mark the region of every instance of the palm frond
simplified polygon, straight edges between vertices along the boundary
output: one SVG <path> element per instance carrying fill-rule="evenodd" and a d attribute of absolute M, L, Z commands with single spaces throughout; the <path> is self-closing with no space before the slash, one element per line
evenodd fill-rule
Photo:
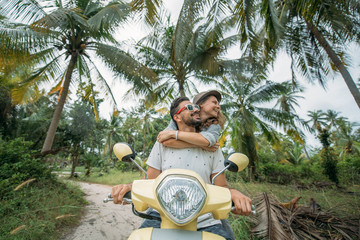
<path fill-rule="evenodd" d="M 112 31 L 113 30 L 118 26 L 118 24 L 126 20 L 130 13 L 130 7 L 128 4 L 118 1 L 114 2 L 111 2 L 106 6 L 103 8 L 88 20 L 88 23 L 90 28 L 92 32 L 99 32 L 99 33 Z"/>
<path fill-rule="evenodd" d="M 257 212 L 258 212 L 256 224 L 258 224 L 251 230 L 256 236 L 268 239 L 281 239 L 288 240 L 292 239 L 290 235 L 283 229 L 282 224 L 288 220 L 283 217 L 283 212 L 287 210 L 279 206 L 279 202 L 273 197 L 269 197 L 267 193 L 264 192 L 263 194 L 259 196 L 255 199 Z"/>
<path fill-rule="evenodd" d="M 159 21 L 159 14 L 158 10 L 162 5 L 162 0 L 134 0 L 130 3 L 131 9 L 140 13 L 139 15 L 145 16 L 145 22 L 149 24 L 149 25 L 153 25 L 158 19 Z"/>
<path fill-rule="evenodd" d="M 150 87 L 150 82 L 154 83 L 158 81 L 157 74 L 138 61 L 128 53 L 125 52 L 116 47 L 99 43 L 96 44 L 97 50 L 97 54 L 102 57 L 108 66 L 120 75 L 126 76 L 126 81 L 133 81 L 136 85 L 136 83 L 140 83 L 144 86 Z M 148 83 L 145 81 L 149 81 Z"/>
<path fill-rule="evenodd" d="M 1 8 L 0 9 L 0 14 L 5 15 L 11 16 L 11 20 L 12 19 L 28 22 L 32 22 L 47 14 L 46 13 L 43 8 L 39 3 L 38 1 L 34 0 L 1 0 L 0 3 Z M 45 1 L 49 3 L 53 2 L 51 1 Z"/>

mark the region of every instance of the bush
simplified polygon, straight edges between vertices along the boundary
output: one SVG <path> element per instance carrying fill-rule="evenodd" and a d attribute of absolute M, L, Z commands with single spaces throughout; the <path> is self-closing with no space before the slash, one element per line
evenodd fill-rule
<path fill-rule="evenodd" d="M 272 163 L 268 163 L 260 166 L 260 174 L 265 177 L 266 182 L 281 184 L 302 183 L 308 183 L 312 181 L 319 181 L 324 179 L 324 177 L 321 173 L 321 167 L 317 164 L 312 165 L 305 163 L 298 165 L 288 164 Z"/>
<path fill-rule="evenodd" d="M 346 156 L 346 158 L 338 162 L 338 168 L 340 180 L 341 183 L 346 184 L 358 184 L 360 181 L 360 156 Z"/>
<path fill-rule="evenodd" d="M 48 179 L 53 178 L 51 174 L 51 170 L 41 159 L 37 159 L 32 157 L 33 152 L 30 150 L 31 142 L 24 141 L 21 137 L 13 140 L 7 141 L 0 139 L 0 160 L 1 158 L 0 167 L 0 199 L 5 198 L 7 194 L 13 190 L 17 185 L 23 182 L 32 178 L 36 178 L 37 180 Z"/>

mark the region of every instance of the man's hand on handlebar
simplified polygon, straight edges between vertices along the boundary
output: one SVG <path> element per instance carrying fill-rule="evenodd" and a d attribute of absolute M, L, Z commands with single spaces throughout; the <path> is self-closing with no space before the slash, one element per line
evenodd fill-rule
<path fill-rule="evenodd" d="M 235 209 L 231 212 L 235 214 L 249 216 L 252 212 L 252 200 L 248 197 L 244 195 L 240 192 L 235 189 L 230 189 L 231 195 L 232 200 L 235 206 Z"/>
<path fill-rule="evenodd" d="M 114 204 L 128 204 L 125 200 L 123 203 L 123 198 L 126 193 L 132 190 L 132 184 L 119 184 L 121 185 L 117 185 L 112 188 L 111 196 L 113 199 Z"/>

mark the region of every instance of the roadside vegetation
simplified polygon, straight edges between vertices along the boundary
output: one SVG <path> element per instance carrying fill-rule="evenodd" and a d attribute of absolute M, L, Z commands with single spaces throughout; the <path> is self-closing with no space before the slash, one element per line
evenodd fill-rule
<path fill-rule="evenodd" d="M 57 239 L 65 231 L 70 227 L 75 226 L 80 220 L 83 208 L 86 203 L 79 188 L 67 183 L 57 180 L 56 176 L 52 174 L 48 164 L 43 163 L 42 159 L 38 158 L 34 158 L 34 153 L 30 149 L 31 143 L 24 141 L 21 137 L 10 141 L 0 140 L 0 204 L 0 239 Z"/>

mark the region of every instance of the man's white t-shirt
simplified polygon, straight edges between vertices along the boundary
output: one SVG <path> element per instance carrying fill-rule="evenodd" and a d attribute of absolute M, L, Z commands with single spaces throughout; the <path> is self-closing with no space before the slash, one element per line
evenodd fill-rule
<path fill-rule="evenodd" d="M 147 165 L 161 171 L 164 171 L 168 169 L 174 169 L 174 168 L 191 170 L 197 173 L 202 177 L 205 182 L 210 184 L 212 182 L 210 178 L 211 174 L 220 172 L 224 167 L 224 157 L 219 147 L 218 151 L 212 152 L 206 151 L 200 148 L 193 148 L 177 149 L 173 148 L 165 147 L 158 142 L 156 142 L 151 152 L 147 161 Z M 212 218 L 211 214 L 204 214 L 198 218 L 198 228 L 202 228 L 208 226 L 214 225 L 221 222 Z"/>

